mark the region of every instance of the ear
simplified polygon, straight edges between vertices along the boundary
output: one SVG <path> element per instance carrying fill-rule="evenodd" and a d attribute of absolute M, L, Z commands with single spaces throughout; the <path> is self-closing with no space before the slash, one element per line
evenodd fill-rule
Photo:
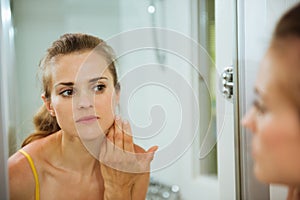
<path fill-rule="evenodd" d="M 120 90 L 115 90 L 115 105 L 118 105 L 120 101 Z"/>
<path fill-rule="evenodd" d="M 41 97 L 44 103 L 44 104 L 50 115 L 54 117 L 55 116 L 55 112 L 52 106 L 51 101 L 50 99 L 49 101 L 48 97 L 47 99 L 43 93 L 41 96 Z"/>

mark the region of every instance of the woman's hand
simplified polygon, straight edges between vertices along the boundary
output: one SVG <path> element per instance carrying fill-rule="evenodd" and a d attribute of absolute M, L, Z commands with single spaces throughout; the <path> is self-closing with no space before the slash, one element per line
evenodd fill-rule
<path fill-rule="evenodd" d="M 145 195 L 147 191 L 149 179 L 150 163 L 152 161 L 154 154 L 158 147 L 154 146 L 147 151 L 133 143 L 132 132 L 129 124 L 127 121 L 123 121 L 118 117 L 117 117 L 114 124 L 110 129 L 107 135 L 107 139 L 103 141 L 101 148 L 100 154 L 101 170 L 105 186 L 105 199 L 131 199 L 133 194 L 140 194 L 135 196 L 135 199 L 145 199 Z M 133 191 L 133 188 L 139 188 L 140 191 Z M 140 184 L 138 187 L 134 184 Z"/>

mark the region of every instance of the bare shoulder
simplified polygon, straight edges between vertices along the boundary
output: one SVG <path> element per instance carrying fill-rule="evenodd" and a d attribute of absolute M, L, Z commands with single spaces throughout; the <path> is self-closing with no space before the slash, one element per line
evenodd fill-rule
<path fill-rule="evenodd" d="M 28 161 L 24 155 L 19 152 L 17 152 L 9 158 L 8 163 L 9 176 L 10 198 L 13 199 L 31 199 L 34 197 L 35 183 L 33 174 L 29 164 Z"/>
<path fill-rule="evenodd" d="M 35 193 L 35 182 L 34 175 L 30 166 L 28 159 L 22 153 L 18 151 L 9 158 L 8 161 L 9 179 L 10 195 L 11 199 L 34 199 Z M 42 174 L 43 164 L 43 157 L 45 157 L 45 151 L 43 151 L 45 144 L 50 138 L 49 136 L 44 138 L 34 141 L 23 148 L 23 150 L 32 158 L 35 167 L 39 176 Z"/>

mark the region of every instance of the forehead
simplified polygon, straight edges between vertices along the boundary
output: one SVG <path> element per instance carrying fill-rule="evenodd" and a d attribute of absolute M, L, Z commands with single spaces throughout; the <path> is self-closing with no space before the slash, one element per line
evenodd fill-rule
<path fill-rule="evenodd" d="M 284 49 L 280 49 L 276 47 L 270 47 L 267 52 L 262 61 L 259 69 L 255 86 L 260 93 L 264 94 L 269 97 L 269 99 L 282 99 L 286 98 L 283 91 L 289 88 L 292 76 L 294 70 L 293 69 L 295 65 L 295 61 L 298 59 L 295 52 L 292 48 Z"/>
<path fill-rule="evenodd" d="M 277 65 L 278 63 L 272 59 L 276 58 L 270 50 L 269 50 L 264 57 L 262 61 L 258 72 L 256 81 L 255 86 L 259 94 L 263 94 L 267 93 L 267 91 L 275 89 L 274 87 L 274 83 L 276 83 L 277 73 L 275 72 L 275 68 L 274 64 Z"/>
<path fill-rule="evenodd" d="M 91 53 L 90 51 L 86 51 L 88 52 L 74 53 L 60 56 L 55 59 L 52 63 L 51 69 L 53 85 L 57 82 L 83 82 L 91 79 L 96 77 L 104 76 L 112 78 L 112 76 L 108 69 L 108 64 L 104 58 L 104 57 L 99 54 L 95 53 Z"/>

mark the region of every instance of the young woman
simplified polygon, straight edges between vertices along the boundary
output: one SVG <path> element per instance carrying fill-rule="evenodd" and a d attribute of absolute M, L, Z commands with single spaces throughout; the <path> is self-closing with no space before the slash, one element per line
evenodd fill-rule
<path fill-rule="evenodd" d="M 130 199 L 145 200 L 149 179 L 149 166 L 157 147 L 155 146 L 146 151 L 133 143 L 129 122 L 122 120 L 119 116 L 115 116 L 114 109 L 118 104 L 120 88 L 117 77 L 112 50 L 105 42 L 94 36 L 83 34 L 65 34 L 52 44 L 40 65 L 42 72 L 43 92 L 42 97 L 44 104 L 34 118 L 36 131 L 25 140 L 20 150 L 9 158 L 10 199 L 88 199 L 125 200 Z"/>
<path fill-rule="evenodd" d="M 278 23 L 270 46 L 261 64 L 255 87 L 255 91 L 257 96 L 251 109 L 243 119 L 243 125 L 250 129 L 253 134 L 252 153 L 255 161 L 254 168 L 254 172 L 257 178 L 262 181 L 268 183 L 286 184 L 289 188 L 288 200 L 293 200 L 300 199 L 300 103 L 300 3 L 284 15 Z"/>

